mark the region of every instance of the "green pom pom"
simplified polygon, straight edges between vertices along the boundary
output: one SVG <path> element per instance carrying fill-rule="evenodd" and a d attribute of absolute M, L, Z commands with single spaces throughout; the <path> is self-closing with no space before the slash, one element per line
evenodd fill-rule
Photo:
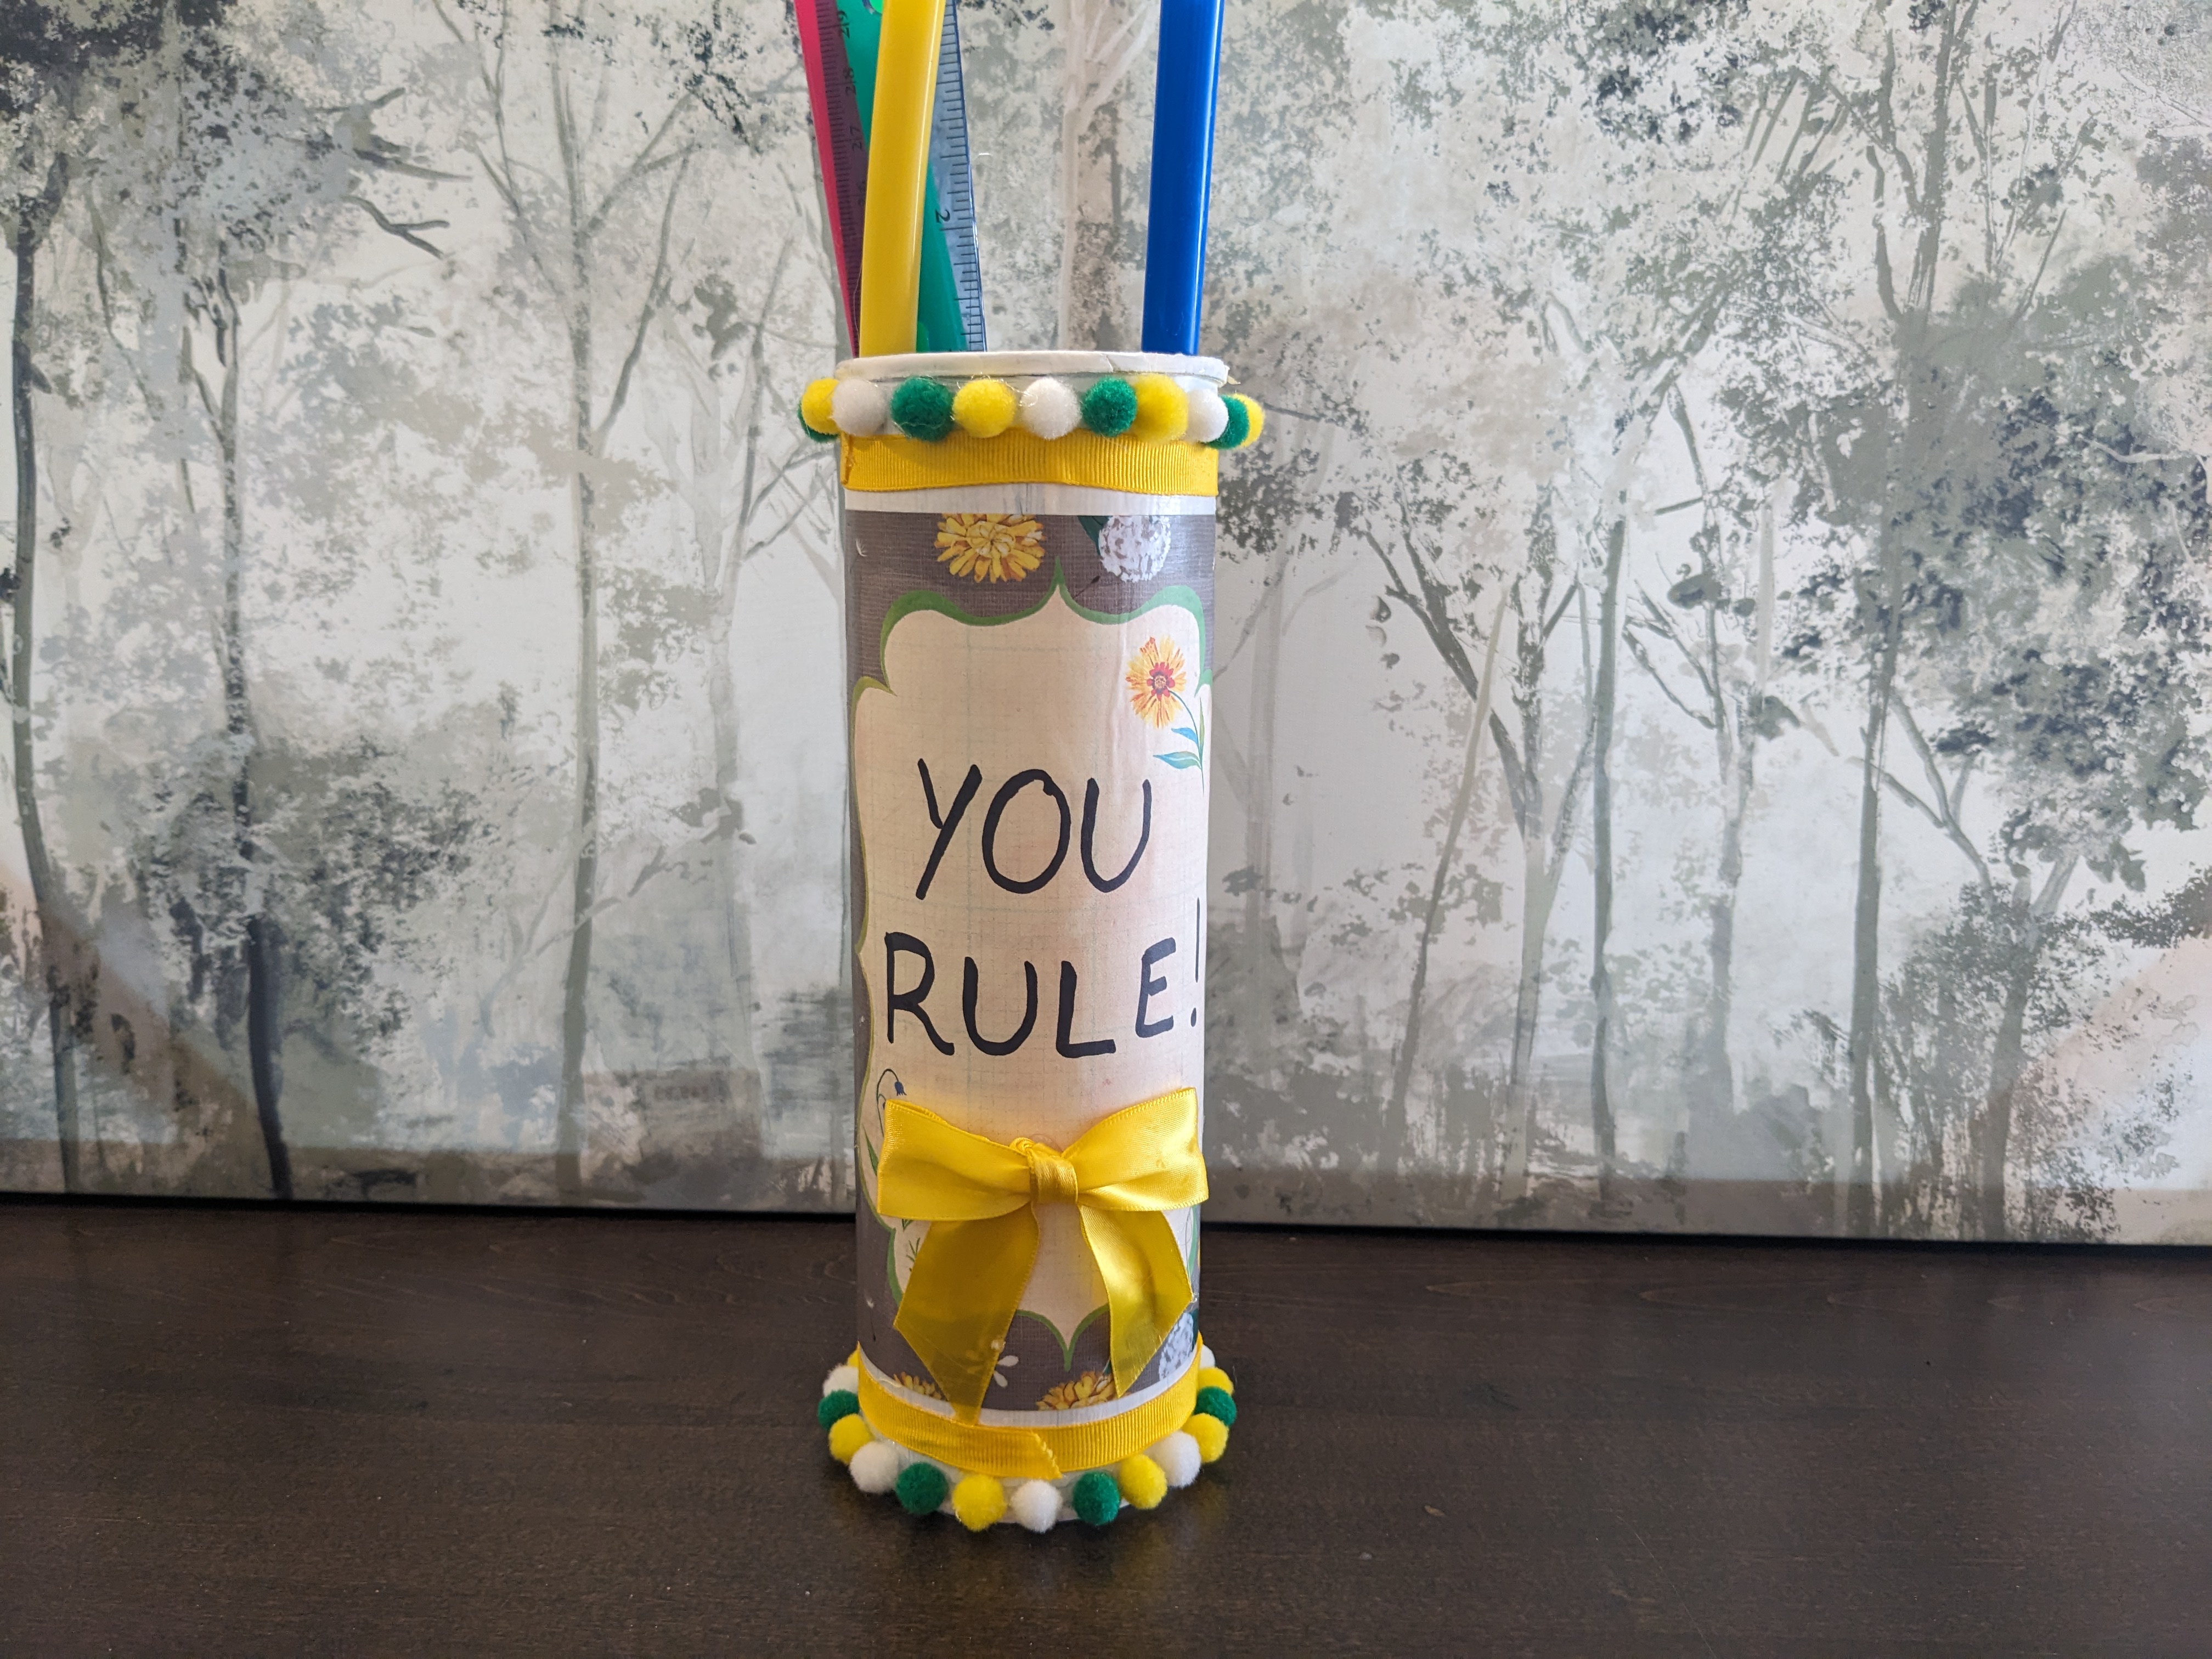
<path fill-rule="evenodd" d="M 1231 396 L 1224 399 L 1228 418 L 1222 432 L 1209 442 L 1209 446 L 1218 450 L 1232 450 L 1245 441 L 1250 432 L 1250 418 L 1249 408 L 1241 398 Z"/>
<path fill-rule="evenodd" d="M 951 430 L 954 393 L 951 388 L 928 377 L 915 376 L 903 381 L 892 395 L 889 406 L 893 421 L 909 437 L 929 441 L 941 441 Z"/>
<path fill-rule="evenodd" d="M 900 1503 L 908 1514 L 920 1516 L 934 1513 L 945 1504 L 951 1486 L 947 1476 L 935 1464 L 919 1461 L 905 1468 L 896 1479 L 895 1491 Z"/>
<path fill-rule="evenodd" d="M 1237 1420 L 1237 1407 L 1231 1395 L 1216 1386 L 1198 1389 L 1194 1405 L 1194 1412 L 1214 1417 L 1226 1427 L 1232 1427 Z"/>
<path fill-rule="evenodd" d="M 1079 1519 L 1094 1527 L 1103 1527 L 1113 1522 L 1118 1515 L 1121 1502 L 1121 1492 L 1110 1471 L 1098 1469 L 1084 1474 L 1075 1483 L 1070 1499 Z"/>
<path fill-rule="evenodd" d="M 853 1391 L 840 1389 L 823 1395 L 817 1407 L 817 1428 L 826 1431 L 842 1419 L 857 1413 L 859 1407 L 856 1395 Z"/>
<path fill-rule="evenodd" d="M 837 441 L 840 434 L 837 431 L 817 431 L 806 421 L 802 411 L 799 422 L 805 434 L 817 443 L 830 443 Z"/>
<path fill-rule="evenodd" d="M 1097 381 L 1082 397 L 1080 405 L 1083 422 L 1091 430 L 1106 437 L 1118 436 L 1127 431 L 1135 420 L 1138 404 L 1135 390 L 1129 381 L 1119 377 L 1107 377 Z"/>

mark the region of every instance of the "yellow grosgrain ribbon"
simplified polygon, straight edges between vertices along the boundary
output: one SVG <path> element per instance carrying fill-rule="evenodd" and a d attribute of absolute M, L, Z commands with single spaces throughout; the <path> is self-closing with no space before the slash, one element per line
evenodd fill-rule
<path fill-rule="evenodd" d="M 963 1129 L 908 1100 L 887 1102 L 877 1180 L 877 1210 L 886 1217 L 932 1223 L 913 1264 L 894 1326 L 929 1369 L 962 1424 L 975 1422 L 1036 1258 L 1038 1203 L 1073 1203 L 1107 1291 L 1110 1353 L 1117 1392 L 1126 1394 L 1192 1301 L 1191 1283 L 1164 1212 L 1197 1205 L 1207 1196 L 1195 1090 L 1184 1088 L 1117 1111 L 1092 1127 L 1063 1152 L 1024 1136 L 1004 1145 Z"/>
<path fill-rule="evenodd" d="M 957 430 L 938 441 L 918 441 L 896 433 L 842 439 L 841 480 L 847 489 L 865 493 L 1008 483 L 1051 483 L 1110 489 L 1135 494 L 1218 496 L 1220 453 L 1205 445 L 1178 441 L 1145 441 L 1106 437 L 1082 429 L 1049 441 L 1016 428 L 986 441 Z"/>
<path fill-rule="evenodd" d="M 1195 1352 L 1180 1377 L 1148 1401 L 1094 1422 L 1033 1429 L 961 1422 L 893 1397 L 864 1364 L 860 1370 L 857 1391 L 862 1417 L 880 1437 L 967 1473 L 1006 1478 L 1055 1480 L 1064 1474 L 1112 1466 L 1154 1445 L 1190 1419 L 1194 1406 L 1200 1366 Z"/>

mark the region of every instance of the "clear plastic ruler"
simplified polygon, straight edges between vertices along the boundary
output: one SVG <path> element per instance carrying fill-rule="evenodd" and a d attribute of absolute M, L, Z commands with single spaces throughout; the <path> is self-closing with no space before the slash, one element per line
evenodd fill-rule
<path fill-rule="evenodd" d="M 985 349 L 986 340 L 968 126 L 957 15 L 958 0 L 946 0 L 930 143 L 931 171 L 937 187 L 936 212 L 945 238 L 963 330 L 969 350 Z"/>

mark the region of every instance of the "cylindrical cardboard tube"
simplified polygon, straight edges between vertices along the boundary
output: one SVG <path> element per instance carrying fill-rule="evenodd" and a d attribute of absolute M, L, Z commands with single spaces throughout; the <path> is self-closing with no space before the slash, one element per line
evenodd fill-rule
<path fill-rule="evenodd" d="M 1048 442 L 1018 430 L 991 439 L 846 438 L 843 447 L 858 1160 L 859 1327 L 863 1403 L 913 1429 L 955 1419 L 939 1382 L 896 1328 L 901 1299 L 930 1223 L 884 1216 L 875 1181 L 888 1101 L 902 1097 L 996 1143 L 1026 1138 L 1061 1149 L 1119 1109 L 1203 1084 L 1205 887 L 1212 720 L 1214 453 L 1194 443 L 1075 434 Z M 1075 1203 L 1037 1203 L 1038 1255 L 976 1418 L 960 1431 L 1044 1440 L 1098 1463 L 1130 1454 L 1103 1425 L 1152 1423 L 1189 1387 L 1197 1357 L 1198 1211 L 1167 1215 L 1193 1287 L 1193 1302 L 1126 1390 L 1115 1387 L 1106 1295 Z M 838 372 L 894 388 L 911 374 L 1001 376 L 1018 393 L 1036 377 L 1058 377 L 1078 395 L 1104 374 L 1163 373 L 1190 389 L 1218 387 L 1225 371 L 1214 360 L 1091 353 L 994 353 L 855 360 Z"/>

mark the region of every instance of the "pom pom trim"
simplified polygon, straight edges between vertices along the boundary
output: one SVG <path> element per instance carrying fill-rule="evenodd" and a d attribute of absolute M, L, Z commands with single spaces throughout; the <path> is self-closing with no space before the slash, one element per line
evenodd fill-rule
<path fill-rule="evenodd" d="M 1137 394 L 1130 381 L 1116 375 L 1099 379 L 1080 398 L 1084 425 L 1103 437 L 1117 437 L 1131 431 L 1139 409 Z"/>
<path fill-rule="evenodd" d="M 955 392 L 943 382 L 924 376 L 912 376 L 901 384 L 890 398 L 890 419 L 908 437 L 931 442 L 940 441 L 952 431 Z"/>
<path fill-rule="evenodd" d="M 1117 1518 L 1124 1499 L 1114 1475 L 1104 1470 L 1091 1470 L 1077 1478 L 1071 1492 L 1071 1504 L 1079 1519 L 1095 1528 L 1106 1526 Z"/>
<path fill-rule="evenodd" d="M 834 1459 L 848 1466 L 860 1449 L 873 1443 L 873 1437 L 864 1420 L 856 1414 L 841 1419 L 833 1425 L 827 1437 L 828 1447 Z"/>
<path fill-rule="evenodd" d="M 811 382 L 801 395 L 798 406 L 801 424 L 808 436 L 818 441 L 829 441 L 838 438 L 839 433 L 832 406 L 836 386 L 835 380 L 822 378 Z"/>
<path fill-rule="evenodd" d="M 1264 413 L 1256 401 L 1242 393 L 1224 393 L 1203 378 L 1185 382 L 1160 373 L 1101 375 L 1082 388 L 1058 377 L 980 377 L 955 382 L 933 375 L 912 375 L 889 390 L 865 378 L 820 379 L 808 384 L 797 403 L 798 422 L 807 437 L 818 441 L 896 433 L 926 443 L 938 443 L 957 433 L 985 441 L 1014 431 L 1051 441 L 1079 431 L 1138 445 L 1185 443 L 1227 452 L 1249 447 L 1264 430 Z"/>
<path fill-rule="evenodd" d="M 943 1468 L 933 1462 L 923 1460 L 908 1464 L 899 1474 L 893 1489 L 901 1505 L 910 1515 L 920 1516 L 933 1513 L 946 1504 L 952 1486 Z"/>
<path fill-rule="evenodd" d="M 984 1533 L 1003 1525 L 1043 1534 L 1069 1522 L 1104 1528 L 1127 1510 L 1147 1511 L 1161 1506 L 1175 1491 L 1189 1486 L 1226 1449 L 1236 1410 L 1226 1376 L 1215 1364 L 1212 1350 L 1201 1346 L 1199 1404 L 1183 1426 L 1146 1450 L 1111 1467 L 1072 1473 L 1055 1481 L 986 1476 L 956 1468 L 912 1451 L 875 1433 L 860 1412 L 852 1388 L 857 1353 L 830 1370 L 817 1407 L 817 1426 L 830 1431 L 829 1449 L 836 1461 L 844 1463 L 856 1489 L 872 1496 L 890 1496 L 909 1515 L 921 1519 L 940 1513 L 970 1532 Z"/>

